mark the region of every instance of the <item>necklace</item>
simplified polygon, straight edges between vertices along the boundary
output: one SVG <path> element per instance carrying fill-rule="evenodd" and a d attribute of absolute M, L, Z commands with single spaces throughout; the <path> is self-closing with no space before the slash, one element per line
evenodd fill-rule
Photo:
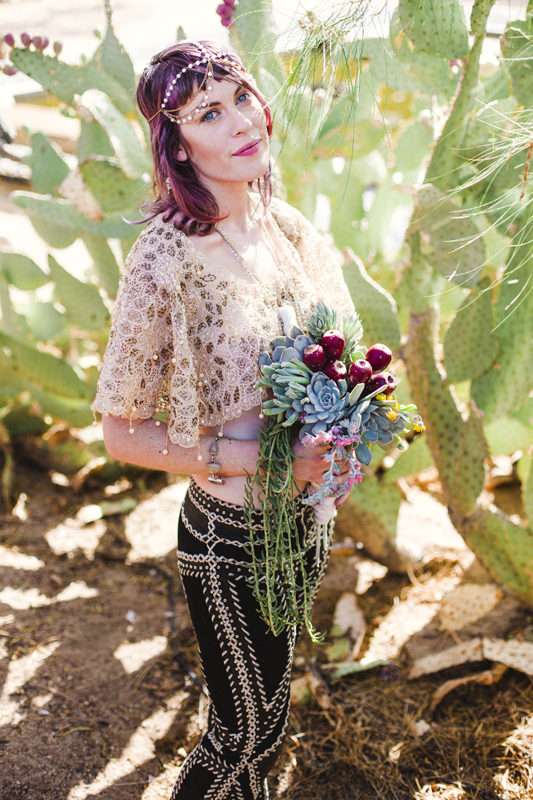
<path fill-rule="evenodd" d="M 241 264 L 251 277 L 261 283 L 260 279 L 253 269 L 248 264 L 228 237 L 216 223 L 215 226 L 215 230 L 219 233 L 229 246 L 236 257 Z"/>

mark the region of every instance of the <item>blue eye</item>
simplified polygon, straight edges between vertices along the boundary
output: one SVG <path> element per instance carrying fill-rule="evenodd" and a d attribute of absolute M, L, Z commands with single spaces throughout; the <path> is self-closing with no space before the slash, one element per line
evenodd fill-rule
<path fill-rule="evenodd" d="M 214 110 L 210 110 L 202 117 L 202 121 L 206 121 L 208 122 L 212 121 L 215 117 L 216 116 L 216 112 Z"/>
<path fill-rule="evenodd" d="M 250 96 L 248 92 L 242 92 L 237 98 L 237 102 L 246 102 L 249 98 Z"/>

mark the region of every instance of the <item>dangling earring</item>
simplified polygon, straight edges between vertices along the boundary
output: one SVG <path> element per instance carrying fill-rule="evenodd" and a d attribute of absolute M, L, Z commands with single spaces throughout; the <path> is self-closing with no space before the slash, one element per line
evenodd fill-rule
<path fill-rule="evenodd" d="M 173 193 L 172 192 L 172 189 L 170 179 L 168 176 L 166 179 L 166 186 L 169 194 Z"/>

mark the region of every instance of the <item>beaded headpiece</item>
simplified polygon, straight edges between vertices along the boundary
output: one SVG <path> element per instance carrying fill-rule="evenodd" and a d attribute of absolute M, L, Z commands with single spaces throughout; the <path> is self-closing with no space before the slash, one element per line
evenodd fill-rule
<path fill-rule="evenodd" d="M 163 113 L 168 119 L 178 124 L 182 124 L 192 121 L 208 104 L 209 94 L 213 89 L 213 64 L 224 67 L 229 66 L 242 73 L 249 82 L 254 82 L 253 76 L 246 71 L 237 55 L 228 51 L 223 51 L 213 56 L 209 55 L 203 45 L 199 41 L 192 44 L 202 53 L 202 58 L 192 61 L 185 67 L 178 71 L 169 86 L 160 108 L 149 121 L 155 118 L 159 113 Z M 203 96 L 199 105 L 194 108 L 191 113 L 182 117 L 176 116 L 179 111 L 187 106 L 183 106 L 172 109 L 167 109 L 167 104 L 177 83 L 184 73 L 206 64 L 204 76 L 196 93 L 185 104 L 188 105 L 203 92 Z"/>

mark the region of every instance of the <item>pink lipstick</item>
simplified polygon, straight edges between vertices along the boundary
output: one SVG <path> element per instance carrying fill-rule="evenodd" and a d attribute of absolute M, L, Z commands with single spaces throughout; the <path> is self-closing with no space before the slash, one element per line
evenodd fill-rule
<path fill-rule="evenodd" d="M 238 151 L 233 154 L 235 156 L 249 156 L 255 154 L 258 150 L 261 144 L 261 140 L 260 139 L 246 145 Z"/>

